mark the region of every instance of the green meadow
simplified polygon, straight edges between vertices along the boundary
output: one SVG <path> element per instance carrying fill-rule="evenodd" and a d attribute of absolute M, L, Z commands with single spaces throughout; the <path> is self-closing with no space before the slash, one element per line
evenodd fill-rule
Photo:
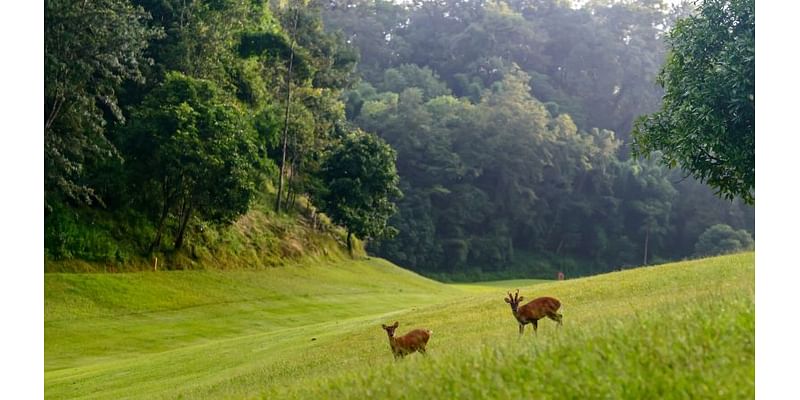
<path fill-rule="evenodd" d="M 753 252 L 635 269 L 567 281 L 507 281 L 451 285 L 435 282 L 378 259 L 285 267 L 254 271 L 173 271 L 108 274 L 45 274 L 45 397 L 50 399 L 97 398 L 109 399 L 292 398 L 474 398 L 748 398 L 754 397 L 754 256 Z M 528 299 L 548 294 L 561 300 L 564 325 L 560 328 L 551 320 L 541 320 L 535 337 L 528 326 L 522 338 L 503 296 L 507 290 L 518 289 Z M 426 357 L 415 353 L 396 363 L 380 324 L 400 321 L 399 334 L 418 326 L 433 330 Z"/>
<path fill-rule="evenodd" d="M 492 281 L 472 283 L 468 283 L 450 284 L 449 286 L 454 287 L 467 292 L 495 292 L 496 294 L 498 288 L 503 289 L 524 287 L 540 283 L 551 282 L 547 280 L 529 279 L 518 279 L 514 280 L 508 280 Z"/>

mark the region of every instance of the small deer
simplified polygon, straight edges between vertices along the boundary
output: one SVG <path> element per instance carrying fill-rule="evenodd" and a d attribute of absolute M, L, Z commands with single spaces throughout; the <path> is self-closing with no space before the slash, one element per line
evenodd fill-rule
<path fill-rule="evenodd" d="M 508 297 L 504 299 L 506 303 L 511 305 L 512 313 L 519 323 L 519 334 L 523 335 L 525 324 L 532 323 L 534 334 L 537 334 L 538 324 L 538 320 L 547 317 L 557 322 L 559 326 L 562 326 L 562 315 L 557 312 L 561 305 L 560 301 L 551 297 L 542 297 L 535 299 L 520 307 L 519 304 L 525 297 L 518 295 L 518 288 L 514 296 L 508 291 Z"/>
<path fill-rule="evenodd" d="M 424 355 L 426 354 L 426 348 L 427 343 L 433 331 L 426 329 L 415 329 L 400 337 L 395 337 L 394 335 L 396 328 L 400 325 L 396 320 L 393 324 L 388 326 L 384 324 L 382 324 L 383 329 L 387 332 L 391 349 L 395 359 L 401 358 L 416 351 Z"/>

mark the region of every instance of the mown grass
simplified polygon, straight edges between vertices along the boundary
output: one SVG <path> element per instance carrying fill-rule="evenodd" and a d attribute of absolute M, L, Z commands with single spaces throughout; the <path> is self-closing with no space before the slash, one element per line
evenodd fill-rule
<path fill-rule="evenodd" d="M 353 261 L 325 266 L 296 266 L 257 271 L 172 271 L 113 274 L 45 274 L 45 372 L 142 356 L 197 344 L 205 344 L 249 334 L 259 334 L 280 329 L 305 326 L 421 305 L 457 294 L 456 290 L 424 278 L 379 259 Z"/>
<path fill-rule="evenodd" d="M 219 279 L 222 283 L 206 284 L 209 298 L 220 300 L 228 296 L 216 290 L 226 288 L 233 300 L 217 309 L 183 291 L 174 304 L 163 303 L 165 289 L 155 289 L 140 306 L 126 306 L 127 316 L 118 315 L 123 299 L 117 304 L 93 300 L 98 290 L 64 282 L 61 275 L 46 283 L 45 395 L 49 398 L 508 398 L 749 398 L 754 396 L 754 255 L 750 253 L 631 270 L 582 279 L 544 283 L 519 288 L 526 297 L 545 295 L 556 296 L 563 302 L 564 326 L 558 330 L 552 321 L 541 321 L 538 335 L 518 338 L 516 323 L 502 298 L 508 287 L 481 286 L 480 291 L 469 291 L 429 281 L 376 260 L 333 267 L 309 267 L 309 275 L 330 271 L 313 282 L 331 282 L 306 299 L 308 275 L 300 275 L 294 284 L 290 273 L 276 286 L 256 272 L 238 279 L 207 272 L 177 272 L 173 281 Z M 400 334 L 415 326 L 434 330 L 426 358 L 416 354 L 394 363 L 380 324 L 400 320 Z M 248 297 L 259 292 L 224 279 L 276 288 L 289 298 Z M 92 344 L 90 338 L 106 326 L 115 327 L 117 333 L 100 345 Z M 272 302 L 285 302 L 271 315 Z M 96 321 L 91 330 L 83 327 L 85 321 Z M 163 279 L 157 274 L 142 279 Z M 62 289 L 50 288 L 57 281 Z M 180 328 L 175 335 L 171 323 Z"/>
<path fill-rule="evenodd" d="M 497 288 L 508 289 L 524 287 L 542 283 L 552 282 L 551 280 L 531 279 L 515 279 L 511 280 L 506 280 L 490 281 L 471 283 L 455 283 L 448 285 L 467 292 L 479 293 L 488 292 L 497 292 Z"/>

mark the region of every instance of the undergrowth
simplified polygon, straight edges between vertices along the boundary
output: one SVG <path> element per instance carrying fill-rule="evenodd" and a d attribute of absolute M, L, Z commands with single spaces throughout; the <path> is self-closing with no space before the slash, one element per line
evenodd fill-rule
<path fill-rule="evenodd" d="M 269 196 L 264 196 L 231 225 L 218 225 L 194 219 L 188 228 L 189 233 L 181 250 L 172 250 L 174 221 L 168 221 L 160 249 L 150 252 L 149 248 L 157 231 L 146 216 L 133 210 L 111 212 L 96 208 L 76 208 L 55 204 L 45 217 L 45 272 L 125 272 L 158 269 L 175 270 L 265 268 L 292 264 L 304 259 L 324 259 L 334 262 L 348 257 L 343 229 L 332 224 L 324 214 L 312 214 L 309 204 L 301 199 L 295 208 L 286 213 L 274 213 Z M 355 240 L 354 257 L 366 256 L 361 241 Z"/>

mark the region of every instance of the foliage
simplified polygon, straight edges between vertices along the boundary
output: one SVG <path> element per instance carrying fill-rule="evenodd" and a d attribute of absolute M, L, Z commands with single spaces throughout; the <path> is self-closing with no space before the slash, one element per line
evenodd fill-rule
<path fill-rule="evenodd" d="M 48 207 L 57 199 L 61 197 L 84 204 L 92 204 L 101 200 L 96 190 L 85 182 L 86 166 L 94 160 L 116 156 L 116 149 L 108 140 L 106 133 L 109 123 L 123 123 L 125 120 L 116 95 L 125 81 L 144 81 L 142 67 L 152 62 L 144 53 L 148 41 L 160 37 L 161 30 L 148 27 L 149 14 L 125 0 L 102 0 L 87 2 L 79 2 L 68 0 L 46 0 L 45 5 L 45 69 L 44 116 L 45 194 Z"/>
<path fill-rule="evenodd" d="M 407 88 L 418 88 L 422 90 L 423 100 L 428 100 L 440 96 L 450 95 L 450 91 L 444 83 L 440 81 L 437 75 L 428 67 L 421 68 L 414 64 L 403 64 L 396 68 L 391 68 L 384 71 L 383 78 L 378 87 L 379 91 L 400 93 Z"/>
<path fill-rule="evenodd" d="M 138 255 L 152 239 L 154 231 L 146 216 L 134 210 L 117 213 L 113 218 L 99 210 L 85 209 L 73 209 L 60 202 L 53 202 L 51 210 L 45 220 L 44 233 L 46 260 L 50 263 L 59 259 L 79 259 L 102 265 L 127 265 L 135 261 Z"/>
<path fill-rule="evenodd" d="M 683 222 L 674 215 L 672 204 L 678 199 L 669 171 L 653 161 L 618 160 L 617 152 L 621 144 L 612 131 L 602 130 L 580 131 L 567 114 L 553 115 L 535 98 L 529 94 L 528 77 L 520 70 L 510 72 L 475 104 L 447 95 L 427 100 L 419 88 L 407 88 L 401 93 L 376 93 L 365 86 L 358 90 L 364 94 L 360 115 L 356 121 L 363 128 L 376 131 L 398 152 L 398 168 L 405 197 L 399 203 L 400 212 L 392 218 L 392 224 L 402 229 L 396 238 L 371 244 L 371 250 L 394 261 L 435 276 L 446 273 L 454 280 L 463 275 L 508 277 L 511 270 L 518 276 L 551 276 L 553 271 L 562 270 L 573 276 L 604 271 L 622 265 L 632 265 L 669 252 L 672 227 Z"/>
<path fill-rule="evenodd" d="M 221 270 L 232 271 L 259 270 L 308 262 L 337 262 L 349 256 L 344 245 L 345 231 L 332 225 L 324 215 L 313 216 L 294 212 L 287 214 L 275 214 L 270 204 L 272 196 L 262 195 L 251 206 L 250 210 L 230 225 L 215 224 L 195 220 L 194 224 L 187 227 L 187 242 L 182 251 L 174 252 L 167 249 L 149 255 L 147 251 L 156 233 L 156 228 L 148 216 L 131 209 L 124 213 L 111 214 L 100 210 L 75 210 L 58 204 L 46 219 L 45 230 L 45 273 L 116 272 L 130 272 L 153 271 L 154 256 L 158 258 L 158 270 Z M 177 221 L 172 221 L 164 230 L 164 241 L 174 240 Z M 362 244 L 356 240 L 354 253 L 364 255 Z"/>
<path fill-rule="evenodd" d="M 725 224 L 717 224 L 707 228 L 699 237 L 695 246 L 695 256 L 709 256 L 744 251 L 753 250 L 754 246 L 754 242 L 749 232 L 741 229 L 737 231 Z"/>
<path fill-rule="evenodd" d="M 47 199 L 45 249 L 49 262 L 83 260 L 98 263 L 90 268 L 131 268 L 126 262 L 150 256 L 166 240 L 173 240 L 173 249 L 181 249 L 189 235 L 194 235 L 185 253 L 169 251 L 168 257 L 191 256 L 186 265 L 211 258 L 201 252 L 224 247 L 221 243 L 209 244 L 209 234 L 224 242 L 228 226 L 252 209 L 253 199 L 271 196 L 269 181 L 277 179 L 276 162 L 280 153 L 279 133 L 284 128 L 285 82 L 292 11 L 285 3 L 183 0 L 111 0 L 95 2 L 68 2 L 46 1 L 46 195 Z M 324 152 L 346 116 L 338 93 L 351 85 L 357 55 L 339 35 L 324 31 L 318 2 L 311 2 L 298 9 L 297 39 L 288 149 L 289 191 L 282 193 L 294 208 L 310 189 L 326 184 L 315 177 Z M 294 246 L 272 238 L 268 245 L 252 239 L 270 253 L 260 257 L 236 256 L 241 261 L 254 261 L 254 265 L 278 265 L 297 256 Z M 291 207 L 287 216 L 298 224 L 299 217 Z M 270 215 L 270 224 L 284 217 Z"/>
<path fill-rule="evenodd" d="M 717 200 L 693 179 L 687 180 L 659 164 L 660 154 L 647 161 L 629 158 L 629 132 L 636 115 L 657 110 L 662 91 L 652 82 L 664 57 L 663 36 L 686 11 L 685 7 L 669 9 L 661 2 L 591 2 L 576 10 L 565 2 L 487 1 L 417 2 L 404 5 L 368 0 L 332 2 L 324 11 L 330 28 L 342 30 L 362 54 L 358 72 L 366 79 L 345 93 L 346 114 L 356 125 L 385 139 L 398 153 L 397 167 L 405 197 L 398 202 L 399 211 L 390 221 L 400 232 L 394 239 L 371 242 L 369 250 L 423 273 L 442 278 L 549 276 L 558 269 L 575 276 L 666 259 L 692 256 L 695 239 L 708 224 L 725 223 L 754 232 L 752 207 Z"/>
<path fill-rule="evenodd" d="M 479 102 L 483 92 L 502 79 L 517 65 L 530 76 L 533 94 L 542 102 L 552 102 L 571 115 L 581 129 L 588 130 L 594 127 L 613 130 L 626 141 L 635 116 L 657 110 L 661 91 L 652 82 L 665 53 L 661 39 L 671 22 L 671 13 L 661 1 L 643 2 L 589 2 L 580 8 L 571 8 L 569 2 L 547 1 L 543 2 L 515 1 L 497 2 L 462 0 L 442 2 L 424 1 L 402 4 L 378 0 L 331 1 L 324 13 L 330 29 L 341 29 L 361 53 L 359 72 L 369 82 L 380 89 L 401 92 L 402 88 L 381 86 L 387 71 L 412 65 L 421 70 L 429 69 L 457 96 Z"/>
<path fill-rule="evenodd" d="M 664 102 L 660 111 L 640 119 L 637 123 L 635 147 L 638 154 L 645 155 L 654 150 L 661 150 L 664 155 L 663 162 L 671 167 L 679 166 L 684 170 L 715 188 L 721 196 L 731 199 L 739 197 L 749 204 L 754 203 L 755 175 L 755 19 L 754 0 L 706 0 L 700 4 L 697 15 L 679 20 L 669 35 L 670 55 L 659 76 L 659 82 L 665 89 Z"/>
<path fill-rule="evenodd" d="M 321 209 L 336 223 L 345 227 L 348 232 L 347 240 L 348 250 L 352 248 L 351 233 L 368 240 L 396 235 L 396 229 L 388 225 L 387 221 L 397 210 L 393 200 L 403 195 L 397 186 L 399 180 L 395 166 L 395 153 L 385 142 L 373 135 L 358 131 L 354 131 L 346 136 L 330 153 L 321 166 L 320 175 L 323 181 L 327 183 L 326 187 L 314 197 Z"/>
<path fill-rule="evenodd" d="M 551 276 L 558 270 L 574 277 L 638 264 L 692 256 L 696 239 L 709 226 L 722 223 L 754 233 L 754 210 L 740 201 L 725 203 L 694 179 L 685 179 L 657 161 L 631 159 L 629 131 L 635 115 L 657 111 L 662 91 L 653 82 L 666 50 L 661 39 L 690 8 L 667 8 L 662 1 L 630 2 L 592 1 L 577 9 L 562 1 L 424 1 L 400 3 L 380 0 L 292 1 L 109 0 L 91 4 L 47 3 L 47 102 L 53 102 L 52 83 L 71 54 L 59 46 L 63 43 L 86 51 L 75 64 L 106 68 L 91 75 L 72 74 L 69 81 L 87 101 L 71 108 L 46 131 L 47 172 L 46 251 L 49 261 L 98 260 L 81 268 L 97 270 L 151 257 L 168 241 L 172 248 L 159 255 L 191 269 L 245 262 L 255 265 L 278 265 L 313 246 L 276 232 L 293 232 L 292 223 L 319 228 L 317 209 L 368 209 L 370 203 L 325 202 L 324 196 L 336 193 L 342 198 L 359 185 L 341 185 L 342 175 L 323 168 L 355 128 L 377 135 L 395 151 L 398 181 L 385 179 L 385 192 L 403 191 L 404 197 L 379 202 L 377 220 L 360 213 L 356 225 L 376 227 L 355 234 L 369 240 L 369 251 L 430 275 L 449 279 Z M 279 199 L 288 206 L 279 213 L 268 212 L 260 206 Z M 97 93 L 111 96 L 113 107 L 96 102 Z M 244 220 L 258 225 L 237 233 Z M 96 30 L 103 42 L 83 36 Z M 99 18 L 109 9 L 119 11 L 108 19 Z M 96 6 L 100 14 L 79 13 Z M 328 227 L 322 229 L 335 236 L 341 231 Z"/>
<path fill-rule="evenodd" d="M 283 133 L 281 143 L 269 153 L 274 158 L 280 160 L 276 200 L 276 209 L 280 208 L 284 195 L 287 204 L 294 205 L 298 194 L 308 192 L 320 184 L 314 177 L 319 168 L 320 154 L 331 141 L 335 126 L 345 120 L 344 111 L 338 98 L 340 90 L 352 85 L 357 53 L 345 43 L 341 36 L 324 31 L 320 14 L 320 3 L 296 4 L 288 3 L 271 3 L 271 8 L 281 29 L 259 29 L 243 33 L 237 50 L 241 56 L 257 60 L 263 72 L 264 80 L 276 83 L 271 96 L 282 103 L 279 121 L 271 126 Z"/>
<path fill-rule="evenodd" d="M 175 248 L 181 247 L 186 227 L 194 214 L 209 222 L 228 223 L 246 212 L 258 185 L 258 156 L 253 127 L 245 120 L 242 112 L 227 101 L 213 82 L 188 77 L 180 73 L 168 73 L 163 85 L 152 91 L 132 113 L 130 127 L 124 140 L 124 153 L 131 166 L 131 181 L 139 190 L 142 202 L 147 209 L 157 210 L 158 219 L 154 221 L 158 231 L 153 247 L 158 248 L 161 239 L 160 235 L 167 218 L 173 216 L 179 219 L 179 230 L 176 235 Z"/>

